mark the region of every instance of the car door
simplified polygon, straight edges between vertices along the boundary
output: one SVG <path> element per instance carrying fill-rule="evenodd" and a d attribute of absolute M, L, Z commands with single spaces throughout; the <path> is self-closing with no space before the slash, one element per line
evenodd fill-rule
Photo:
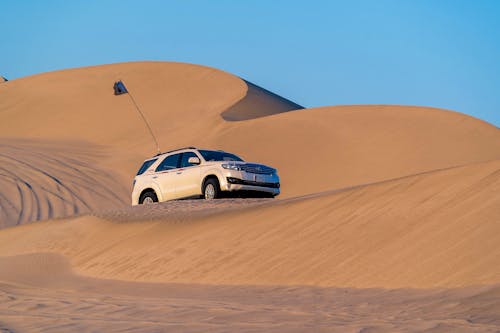
<path fill-rule="evenodd" d="M 174 199 L 178 197 L 175 184 L 177 179 L 176 174 L 180 160 L 181 154 L 175 154 L 165 157 L 164 159 L 158 166 L 155 170 L 155 174 L 152 176 L 154 180 L 159 186 L 161 190 L 163 200 L 169 200 Z"/>
<path fill-rule="evenodd" d="M 188 161 L 190 157 L 199 157 L 193 152 L 184 152 L 181 157 L 180 164 L 179 163 L 180 168 L 176 172 L 177 179 L 176 180 L 176 194 L 179 197 L 188 197 L 201 194 L 200 166 L 195 164 L 190 164 Z"/>

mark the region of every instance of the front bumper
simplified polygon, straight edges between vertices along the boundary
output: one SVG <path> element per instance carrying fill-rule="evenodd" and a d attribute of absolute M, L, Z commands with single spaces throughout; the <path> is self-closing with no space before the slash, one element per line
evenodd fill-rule
<path fill-rule="evenodd" d="M 261 187 L 274 188 L 278 189 L 280 188 L 280 184 L 279 182 L 275 183 L 271 182 L 264 182 L 249 180 L 245 180 L 237 178 L 229 177 L 226 178 L 228 184 L 233 185 L 244 185 L 257 187 Z"/>

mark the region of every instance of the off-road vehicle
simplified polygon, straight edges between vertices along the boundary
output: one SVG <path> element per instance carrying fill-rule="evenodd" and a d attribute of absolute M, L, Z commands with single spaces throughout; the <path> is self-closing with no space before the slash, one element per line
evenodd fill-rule
<path fill-rule="evenodd" d="M 198 149 L 194 147 L 187 147 L 159 154 L 144 161 L 133 181 L 132 205 L 145 204 L 183 198 L 200 197 L 207 199 L 215 199 L 227 194 L 236 192 L 261 196 L 274 197 L 280 193 L 280 182 L 276 169 L 262 164 L 244 162 L 241 158 L 233 154 L 218 150 Z"/>

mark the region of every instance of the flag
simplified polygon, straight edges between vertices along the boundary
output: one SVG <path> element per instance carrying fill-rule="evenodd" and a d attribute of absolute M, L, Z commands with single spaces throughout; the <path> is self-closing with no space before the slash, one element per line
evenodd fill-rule
<path fill-rule="evenodd" d="M 123 94 L 128 93 L 128 92 L 123 82 L 121 80 L 114 83 L 114 93 L 115 95 L 119 95 Z"/>
<path fill-rule="evenodd" d="M 142 118 L 155 143 L 157 148 L 157 151 L 160 152 L 160 148 L 157 140 L 153 132 L 151 127 L 142 111 L 140 109 L 132 95 L 128 91 L 124 84 L 121 80 L 114 82 L 114 95 L 128 94 L 129 97 L 135 108 Z"/>

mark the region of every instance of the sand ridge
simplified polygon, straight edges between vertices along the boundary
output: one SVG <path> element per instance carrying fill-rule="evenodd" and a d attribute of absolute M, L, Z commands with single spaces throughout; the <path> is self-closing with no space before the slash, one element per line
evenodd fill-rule
<path fill-rule="evenodd" d="M 100 157 L 106 154 L 106 150 L 86 143 L 74 142 L 67 144 L 50 141 L 23 139 L 11 139 L 3 138 L 0 144 L 0 228 L 41 220 L 79 215 L 104 209 L 110 206 L 121 208 L 127 207 L 128 203 L 125 199 L 129 193 L 128 189 L 120 183 L 114 181 L 111 171 L 100 166 L 98 162 Z"/>
<path fill-rule="evenodd" d="M 82 217 L 69 222 L 58 221 L 35 224 L 3 230 L 0 234 L 0 252 L 6 255 L 42 252 L 53 252 L 66 255 L 77 272 L 94 277 L 135 281 L 254 285 L 314 285 L 321 286 L 405 288 L 457 287 L 498 283 L 500 276 L 497 263 L 500 253 L 496 245 L 500 199 L 496 194 L 500 188 L 500 161 L 486 163 L 428 173 L 301 200 L 277 201 L 262 205 L 254 209 L 236 210 L 198 217 L 188 212 L 149 222 L 119 223 L 107 222 L 95 217 Z"/>

